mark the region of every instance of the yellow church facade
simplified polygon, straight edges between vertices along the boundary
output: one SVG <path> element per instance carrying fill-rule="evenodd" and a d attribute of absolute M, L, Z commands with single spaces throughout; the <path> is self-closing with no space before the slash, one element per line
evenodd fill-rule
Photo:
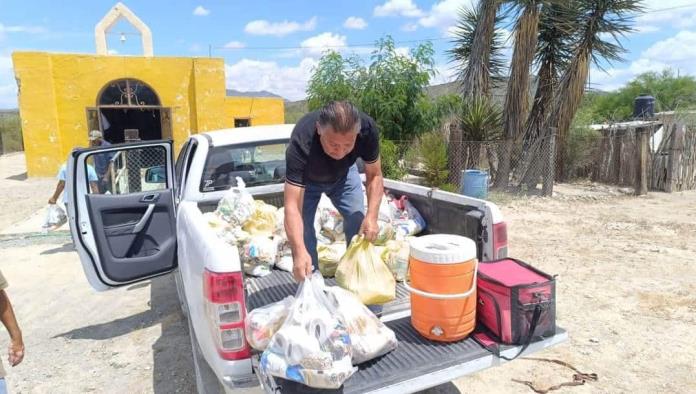
<path fill-rule="evenodd" d="M 12 54 L 15 75 L 19 90 L 19 104 L 28 176 L 54 176 L 73 148 L 88 146 L 88 133 L 92 130 L 101 130 L 106 140 L 112 143 L 136 140 L 173 139 L 177 151 L 191 134 L 212 130 L 242 126 L 284 123 L 284 103 L 282 98 L 256 97 L 229 97 L 225 87 L 224 60 L 217 58 L 188 58 L 147 56 L 147 48 L 144 44 L 146 56 L 116 56 L 100 53 L 97 41 L 98 54 L 93 55 L 48 53 L 44 52 L 16 52 Z"/>

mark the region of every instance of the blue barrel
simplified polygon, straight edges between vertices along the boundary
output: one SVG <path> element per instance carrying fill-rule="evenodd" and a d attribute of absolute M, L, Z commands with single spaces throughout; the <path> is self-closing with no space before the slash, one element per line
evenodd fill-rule
<path fill-rule="evenodd" d="M 479 199 L 483 199 L 487 198 L 488 190 L 488 179 L 489 177 L 487 172 L 478 170 L 462 170 L 461 190 L 461 194 Z"/>

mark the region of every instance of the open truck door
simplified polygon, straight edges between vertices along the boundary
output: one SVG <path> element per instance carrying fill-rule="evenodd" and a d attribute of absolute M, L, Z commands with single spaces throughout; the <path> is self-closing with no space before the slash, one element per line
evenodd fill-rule
<path fill-rule="evenodd" d="M 68 161 L 68 174 L 65 191 L 68 195 L 68 212 L 71 235 L 89 283 L 96 290 L 101 291 L 137 282 L 170 272 L 177 267 L 177 253 L 172 141 L 148 141 L 148 142 L 117 145 L 73 151 Z"/>

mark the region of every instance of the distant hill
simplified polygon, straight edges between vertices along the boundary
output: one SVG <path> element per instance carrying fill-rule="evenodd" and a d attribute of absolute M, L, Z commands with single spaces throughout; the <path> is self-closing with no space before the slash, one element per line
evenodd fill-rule
<path fill-rule="evenodd" d="M 245 92 L 232 89 L 226 89 L 226 96 L 231 97 L 262 97 L 279 98 L 283 98 L 278 95 L 264 90 L 262 91 L 247 91 Z"/>

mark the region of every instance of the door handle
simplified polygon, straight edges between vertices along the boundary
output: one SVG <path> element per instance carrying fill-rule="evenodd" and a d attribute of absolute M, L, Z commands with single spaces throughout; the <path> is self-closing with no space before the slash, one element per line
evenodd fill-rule
<path fill-rule="evenodd" d="M 147 209 L 145 213 L 138 223 L 135 226 L 132 232 L 133 234 L 137 234 L 142 231 L 149 220 L 154 210 L 155 206 L 155 204 L 149 204 Z"/>
<path fill-rule="evenodd" d="M 157 194 L 150 194 L 143 196 L 140 201 L 143 202 L 154 202 L 158 200 L 159 195 Z"/>

